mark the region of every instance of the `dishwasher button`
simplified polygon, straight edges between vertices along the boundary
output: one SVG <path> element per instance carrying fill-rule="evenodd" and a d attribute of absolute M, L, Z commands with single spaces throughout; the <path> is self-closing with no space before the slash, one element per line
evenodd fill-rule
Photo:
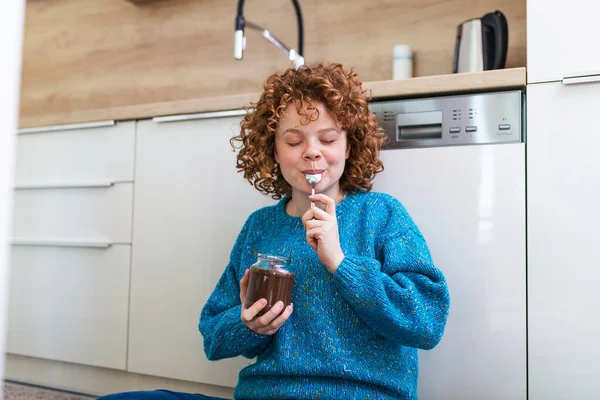
<path fill-rule="evenodd" d="M 498 128 L 500 129 L 498 130 L 509 130 L 511 129 L 511 125 L 509 124 L 500 124 Z"/>
<path fill-rule="evenodd" d="M 467 126 L 465 129 L 466 132 L 475 132 L 477 131 L 477 127 L 475 126 Z"/>
<path fill-rule="evenodd" d="M 452 133 L 460 133 L 461 129 L 460 127 L 451 127 L 450 129 L 449 127 L 449 132 Z"/>

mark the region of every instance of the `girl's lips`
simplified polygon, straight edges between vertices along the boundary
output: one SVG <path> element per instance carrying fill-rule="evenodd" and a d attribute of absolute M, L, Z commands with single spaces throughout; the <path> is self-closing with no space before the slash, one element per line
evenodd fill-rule
<path fill-rule="evenodd" d="M 304 170 L 306 171 L 301 171 L 305 174 L 321 174 L 325 171 L 323 170 Z"/>

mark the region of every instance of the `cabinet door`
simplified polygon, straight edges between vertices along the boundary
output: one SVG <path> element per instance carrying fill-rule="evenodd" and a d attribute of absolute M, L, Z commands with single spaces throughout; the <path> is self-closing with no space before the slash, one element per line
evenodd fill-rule
<path fill-rule="evenodd" d="M 30 187 L 45 186 L 92 186 L 105 183 L 116 182 L 131 182 L 133 178 L 135 135 L 135 122 L 120 122 L 113 126 L 76 129 L 68 129 L 46 132 L 36 133 L 20 134 L 17 139 L 16 182 L 17 187 L 24 186 Z"/>
<path fill-rule="evenodd" d="M 529 392 L 531 400 L 561 400 L 597 398 L 600 391 L 600 371 L 598 364 L 600 357 L 600 321 L 598 317 L 600 269 L 600 233 L 600 114 L 597 109 L 600 102 L 600 83 L 566 86 L 559 83 L 528 86 L 528 226 Z"/>
<path fill-rule="evenodd" d="M 111 243 L 131 244 L 131 228 L 133 193 L 133 183 L 123 183 L 106 187 L 92 188 L 15 190 L 14 213 L 13 239 L 20 241 L 35 241 L 39 240 L 56 242 L 65 241 L 101 241 Z"/>
<path fill-rule="evenodd" d="M 596 0 L 527 0 L 527 63 L 528 83 L 555 81 L 569 75 L 584 75 L 590 72 L 600 74 L 600 53 L 599 49 L 600 33 L 598 26 L 598 14 L 600 14 L 600 2 Z"/>
<path fill-rule="evenodd" d="M 418 399 L 423 400 L 526 400 L 526 242 L 525 143 L 459 146 L 382 151 L 381 155 L 385 168 L 384 172 L 375 178 L 374 189 L 392 194 L 404 204 L 426 240 L 433 259 L 447 278 L 451 301 L 449 318 L 441 342 L 432 350 L 419 352 Z"/>
<path fill-rule="evenodd" d="M 7 352 L 15 354 L 124 370 L 126 361 L 130 250 L 130 246 L 115 245 L 108 248 L 38 247 L 13 246 L 8 317 Z"/>
<path fill-rule="evenodd" d="M 236 385 L 239 370 L 250 362 L 243 358 L 209 362 L 204 355 L 202 337 L 198 330 L 199 318 L 202 308 L 225 268 L 236 237 L 249 214 L 260 207 L 275 203 L 272 199 L 259 193 L 235 170 L 235 157 L 228 140 L 239 131 L 240 118 L 225 118 L 168 123 L 139 122 L 136 161 L 136 180 L 134 202 L 134 226 L 128 371 L 231 387 Z"/>

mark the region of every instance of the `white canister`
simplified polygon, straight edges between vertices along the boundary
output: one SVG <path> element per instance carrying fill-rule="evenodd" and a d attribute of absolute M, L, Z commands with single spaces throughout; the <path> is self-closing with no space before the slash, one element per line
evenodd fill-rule
<path fill-rule="evenodd" d="M 413 76 L 413 60 L 412 53 L 410 45 L 406 44 L 399 44 L 394 46 L 393 59 L 393 78 L 394 80 L 410 78 Z"/>

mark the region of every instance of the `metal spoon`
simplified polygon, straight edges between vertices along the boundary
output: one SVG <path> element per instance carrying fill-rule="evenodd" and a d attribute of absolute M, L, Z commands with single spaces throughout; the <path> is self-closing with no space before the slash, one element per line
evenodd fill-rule
<path fill-rule="evenodd" d="M 320 182 L 321 178 L 321 173 L 316 173 L 318 174 L 305 174 L 305 177 L 312 189 L 312 193 L 310 194 L 314 195 L 315 193 L 315 189 L 316 185 Z M 311 208 L 314 208 L 315 204 L 315 203 L 311 201 Z"/>

